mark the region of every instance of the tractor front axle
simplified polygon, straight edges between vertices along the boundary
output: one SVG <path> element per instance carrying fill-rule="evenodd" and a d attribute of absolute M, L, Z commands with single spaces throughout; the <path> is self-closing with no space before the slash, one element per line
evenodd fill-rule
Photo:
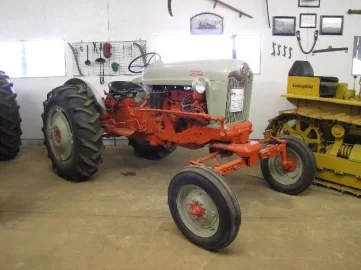
<path fill-rule="evenodd" d="M 287 141 L 272 137 L 271 137 L 261 141 L 251 141 L 245 144 L 238 144 L 232 143 L 228 144 L 224 143 L 216 143 L 210 144 L 210 148 L 216 151 L 204 157 L 197 159 L 190 159 L 190 165 L 205 166 L 205 162 L 213 160 L 213 164 L 212 169 L 216 172 L 222 175 L 226 175 L 247 166 L 252 167 L 256 165 L 259 160 L 274 158 L 280 155 L 281 159 L 281 165 L 284 170 L 290 172 L 294 171 L 296 168 L 296 161 L 287 155 Z M 230 152 L 237 155 L 237 159 L 229 161 L 221 165 L 217 160 L 217 156 L 224 157 L 224 151 Z M 261 144 L 264 144 L 267 143 L 266 147 L 262 148 Z M 277 143 L 267 144 L 273 141 Z"/>

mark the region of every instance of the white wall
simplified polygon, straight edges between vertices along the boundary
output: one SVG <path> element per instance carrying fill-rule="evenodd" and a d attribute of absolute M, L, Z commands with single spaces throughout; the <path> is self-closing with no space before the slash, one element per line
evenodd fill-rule
<path fill-rule="evenodd" d="M 261 74 L 255 77 L 251 114 L 251 119 L 254 124 L 254 131 L 253 138 L 261 138 L 269 118 L 276 116 L 279 110 L 290 108 L 290 104 L 278 96 L 286 90 L 287 73 L 292 64 L 296 59 L 303 60 L 308 59 L 312 63 L 316 74 L 338 76 L 341 80 L 352 84 L 351 67 L 353 36 L 360 35 L 361 15 L 347 15 L 348 8 L 361 9 L 360 0 L 321 0 L 321 8 L 312 9 L 298 8 L 297 0 L 269 0 L 271 16 L 297 16 L 297 30 L 299 23 L 299 13 L 315 12 L 319 15 L 345 15 L 344 36 L 320 36 L 316 49 L 326 48 L 331 45 L 335 47 L 350 47 L 349 53 L 339 52 L 306 57 L 300 51 L 295 37 L 273 37 L 267 22 L 265 0 L 223 0 L 228 3 L 235 6 L 252 15 L 255 19 L 239 18 L 237 14 L 220 6 L 213 10 L 213 2 L 208 0 L 173 0 L 173 7 L 174 17 L 168 15 L 166 0 L 107 0 L 66 0 L 59 1 L 53 0 L 2 0 L 0 22 L 0 40 L 53 39 L 63 39 L 67 42 L 121 40 L 147 39 L 150 51 L 154 43 L 153 35 L 158 34 L 181 33 L 189 34 L 189 18 L 197 13 L 207 11 L 213 11 L 225 17 L 225 34 L 256 33 L 262 35 L 262 53 Z M 72 77 L 72 67 L 73 61 L 70 49 L 67 45 L 67 78 L 26 78 L 13 80 L 18 93 L 23 121 L 23 139 L 42 139 L 41 124 L 42 103 L 48 91 L 64 83 L 67 79 Z M 289 46 L 294 47 L 292 60 L 287 58 L 271 56 L 273 41 Z M 300 31 L 304 46 L 307 50 L 312 43 L 314 29 Z M 100 86 L 98 77 L 85 77 L 89 81 L 95 85 L 101 93 L 105 90 L 106 85 Z M 106 78 L 106 81 L 128 78 Z M 110 27 L 108 32 L 108 18 Z"/>

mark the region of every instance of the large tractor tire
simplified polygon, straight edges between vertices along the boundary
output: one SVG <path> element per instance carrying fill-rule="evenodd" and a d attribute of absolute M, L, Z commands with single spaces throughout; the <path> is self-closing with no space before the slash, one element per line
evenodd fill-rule
<path fill-rule="evenodd" d="M 59 176 L 65 179 L 76 182 L 80 182 L 88 180 L 96 173 L 103 160 L 102 156 L 104 149 L 102 138 L 104 131 L 100 122 L 100 114 L 97 110 L 94 101 L 93 95 L 87 91 L 76 86 L 64 85 L 53 90 L 47 95 L 47 99 L 44 103 L 44 113 L 42 114 L 43 124 L 43 131 L 45 139 L 45 144 L 48 151 L 48 155 L 52 162 L 53 168 Z"/>
<path fill-rule="evenodd" d="M 16 99 L 17 95 L 13 89 L 13 83 L 9 79 L 9 78 L 4 72 L 0 71 L 0 161 L 9 160 L 14 159 L 18 155 L 20 151 L 22 130 L 21 129 L 21 120 L 19 111 L 19 107 Z"/>
<path fill-rule="evenodd" d="M 178 146 L 174 145 L 170 147 L 158 146 L 154 146 L 146 142 L 141 142 L 133 139 L 129 139 L 129 144 L 133 147 L 135 154 L 145 159 L 152 160 L 160 160 L 165 158 L 175 151 L 177 147 Z"/>

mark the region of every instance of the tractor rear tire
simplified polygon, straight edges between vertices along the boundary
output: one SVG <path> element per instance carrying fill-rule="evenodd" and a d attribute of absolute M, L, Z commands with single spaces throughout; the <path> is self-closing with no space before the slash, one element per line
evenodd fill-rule
<path fill-rule="evenodd" d="M 4 72 L 0 71 L 0 161 L 10 160 L 15 158 L 20 152 L 22 130 L 21 129 L 21 120 L 19 111 L 19 107 L 16 99 L 17 95 L 13 89 L 13 83 L 9 79 L 9 78 Z"/>
<path fill-rule="evenodd" d="M 137 141 L 133 139 L 129 139 L 129 145 L 133 146 L 134 152 L 134 153 L 145 159 L 152 160 L 160 160 L 165 158 L 168 156 L 177 149 L 177 146 L 175 145 L 172 146 L 167 148 L 168 147 L 160 146 L 154 146 L 146 142 L 143 142 Z"/>
<path fill-rule="evenodd" d="M 206 250 L 215 251 L 226 248 L 234 241 L 238 234 L 241 224 L 241 212 L 238 200 L 236 195 L 224 178 L 209 168 L 198 166 L 191 166 L 184 169 L 173 177 L 169 185 L 168 192 L 168 204 L 173 219 L 181 233 L 192 243 Z"/>
<path fill-rule="evenodd" d="M 104 131 L 100 122 L 100 113 L 97 111 L 92 94 L 76 86 L 64 85 L 49 92 L 47 96 L 47 100 L 43 102 L 44 108 L 44 113 L 42 114 L 43 124 L 43 131 L 45 139 L 45 143 L 48 153 L 48 157 L 51 159 L 53 168 L 58 175 L 67 180 L 75 182 L 80 182 L 89 180 L 97 171 L 103 160 L 102 154 L 105 148 L 102 139 Z"/>
<path fill-rule="evenodd" d="M 296 160 L 297 167 L 295 171 L 289 172 L 283 170 L 280 164 L 281 156 L 263 160 L 261 162 L 261 170 L 264 177 L 269 186 L 276 191 L 290 195 L 296 195 L 303 192 L 309 188 L 315 179 L 317 170 L 316 161 L 314 154 L 307 144 L 294 137 L 288 136 L 284 136 L 279 139 L 287 141 L 287 156 L 290 156 Z M 276 144 L 279 142 L 271 142 Z"/>

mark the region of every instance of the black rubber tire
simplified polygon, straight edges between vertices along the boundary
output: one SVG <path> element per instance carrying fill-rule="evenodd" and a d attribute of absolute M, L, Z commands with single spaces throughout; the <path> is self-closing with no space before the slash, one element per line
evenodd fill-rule
<path fill-rule="evenodd" d="M 17 95 L 14 91 L 13 87 L 13 83 L 10 81 L 8 76 L 4 72 L 0 71 L 0 161 L 9 160 L 14 159 L 18 155 L 20 151 L 22 130 L 21 129 L 21 119 L 19 110 L 20 108 L 17 101 Z"/>
<path fill-rule="evenodd" d="M 104 131 L 100 122 L 100 115 L 94 102 L 93 95 L 85 90 L 75 86 L 67 85 L 63 85 L 49 92 L 47 96 L 47 100 L 43 102 L 44 108 L 44 113 L 42 114 L 43 124 L 43 131 L 45 140 L 45 144 L 48 151 L 48 157 L 51 159 L 53 168 L 58 175 L 67 180 L 75 182 L 80 182 L 89 180 L 97 172 L 99 167 L 102 163 L 103 159 L 102 155 L 105 148 L 102 139 Z M 49 137 L 46 131 L 48 127 L 48 116 L 50 109 L 55 106 L 57 106 L 63 109 L 71 128 L 73 137 L 73 150 L 70 158 L 66 164 L 58 159 L 49 144 Z"/>
<path fill-rule="evenodd" d="M 215 251 L 226 248 L 228 246 L 234 241 L 238 234 L 241 224 L 241 211 L 237 197 L 234 192 L 224 178 L 209 168 L 197 166 L 191 166 L 184 169 L 173 177 L 168 188 L 168 204 L 173 219 L 181 233 L 192 243 L 206 250 Z M 212 236 L 207 238 L 203 238 L 191 232 L 183 222 L 179 214 L 177 207 L 177 194 L 182 187 L 187 184 L 196 185 L 206 191 L 213 200 L 217 207 L 220 221 L 218 231 Z"/>
<path fill-rule="evenodd" d="M 167 148 L 163 146 L 153 146 L 146 142 L 140 142 L 133 139 L 129 139 L 129 145 L 133 146 L 134 152 L 134 153 L 145 159 L 152 160 L 160 160 L 165 158 L 175 151 L 177 147 L 178 146 L 174 145 L 171 147 Z"/>
<path fill-rule="evenodd" d="M 264 178 L 271 188 L 279 192 L 284 193 L 290 195 L 295 195 L 299 194 L 303 192 L 309 188 L 313 182 L 316 176 L 317 169 L 316 160 L 314 154 L 307 144 L 293 137 L 289 136 L 284 136 L 280 138 L 287 141 L 287 149 L 291 149 L 299 155 L 303 165 L 302 173 L 298 181 L 290 185 L 285 185 L 280 183 L 271 175 L 269 165 L 269 159 L 261 160 L 261 170 Z M 276 144 L 278 142 L 271 142 Z"/>

